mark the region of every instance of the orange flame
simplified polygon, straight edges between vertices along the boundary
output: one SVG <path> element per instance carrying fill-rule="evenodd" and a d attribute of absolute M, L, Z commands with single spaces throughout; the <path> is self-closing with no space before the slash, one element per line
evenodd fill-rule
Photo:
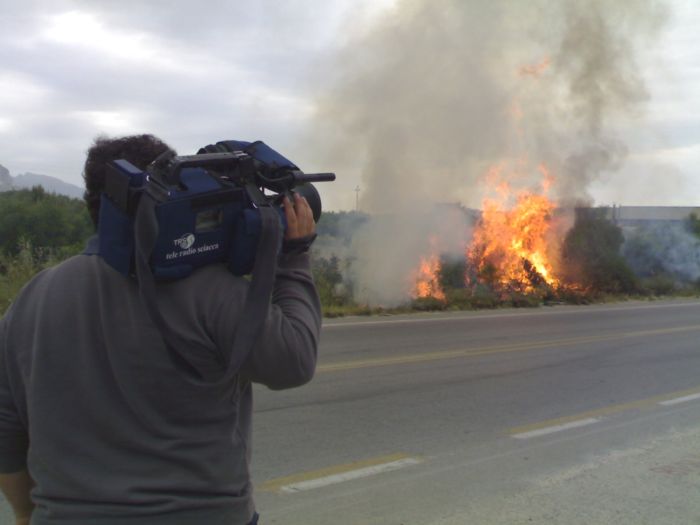
<path fill-rule="evenodd" d="M 440 285 L 438 276 L 440 268 L 440 262 L 438 254 L 436 252 L 435 243 L 431 241 L 431 246 L 433 253 L 427 257 L 421 257 L 420 265 L 415 274 L 413 281 L 415 282 L 414 297 L 419 298 L 423 298 L 432 297 L 441 300 L 445 300 L 445 295 Z"/>
<path fill-rule="evenodd" d="M 527 191 L 514 192 L 506 182 L 502 181 L 495 188 L 499 199 L 486 199 L 483 204 L 482 218 L 474 233 L 472 242 L 467 251 L 467 257 L 477 271 L 478 279 L 496 286 L 514 286 L 526 291 L 532 291 L 539 280 L 555 287 L 559 285 L 553 259 L 550 255 L 555 247 L 550 234 L 555 204 L 545 194 L 554 181 L 545 165 L 539 165 L 539 171 L 542 175 L 542 193 Z M 501 171 L 498 167 L 490 169 L 487 178 L 493 185 L 495 175 Z M 514 205 L 509 206 L 509 202 L 515 200 Z"/>
<path fill-rule="evenodd" d="M 520 77 L 530 76 L 535 78 L 540 77 L 545 70 L 547 70 L 551 62 L 549 57 L 545 57 L 542 61 L 536 64 L 532 64 L 521 66 L 518 71 Z"/>

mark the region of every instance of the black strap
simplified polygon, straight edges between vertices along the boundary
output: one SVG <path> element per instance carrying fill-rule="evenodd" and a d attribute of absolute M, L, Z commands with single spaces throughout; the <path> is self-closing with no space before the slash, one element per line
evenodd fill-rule
<path fill-rule="evenodd" d="M 251 282 L 249 286 L 243 311 L 239 320 L 233 347 L 227 369 L 226 376 L 230 377 L 238 371 L 248 357 L 261 333 L 264 323 L 268 316 L 277 267 L 277 256 L 281 241 L 281 226 L 278 212 L 272 206 L 258 207 L 261 216 L 262 226 L 257 248 Z"/>
<path fill-rule="evenodd" d="M 177 350 L 179 343 L 173 335 L 157 305 L 155 280 L 150 267 L 149 260 L 158 236 L 158 225 L 155 211 L 156 201 L 146 192 L 140 200 L 135 219 L 135 265 L 140 297 L 151 320 L 158 330 L 163 338 L 168 352 L 176 367 L 198 381 L 203 379 L 199 371 L 188 362 Z"/>
<path fill-rule="evenodd" d="M 238 371 L 247 358 L 259 336 L 268 314 L 276 271 L 277 253 L 280 243 L 281 231 L 279 215 L 271 206 L 259 207 L 262 223 L 261 232 L 256 251 L 255 263 L 242 314 L 238 321 L 238 325 L 232 349 L 227 349 L 230 356 L 222 377 L 215 381 L 205 380 L 197 369 L 188 362 L 186 352 L 179 349 L 185 345 L 174 336 L 158 307 L 155 281 L 149 263 L 158 235 L 158 226 L 156 214 L 156 201 L 148 192 L 144 192 L 136 214 L 135 225 L 135 264 L 140 296 L 149 316 L 163 338 L 169 355 L 175 365 L 187 378 L 196 382 L 210 385 L 230 380 Z"/>

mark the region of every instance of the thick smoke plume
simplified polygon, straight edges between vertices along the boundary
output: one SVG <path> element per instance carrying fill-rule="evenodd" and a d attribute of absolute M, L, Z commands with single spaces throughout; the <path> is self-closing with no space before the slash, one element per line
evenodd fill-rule
<path fill-rule="evenodd" d="M 647 96 L 638 60 L 658 32 L 665 18 L 665 7 L 654 0 L 531 1 L 523 2 L 484 0 L 399 0 L 373 28 L 351 37 L 346 48 L 333 60 L 333 85 L 319 98 L 316 128 L 323 132 L 317 143 L 324 145 L 337 172 L 360 170 L 362 178 L 360 208 L 374 217 L 354 237 L 355 290 L 365 290 L 364 300 L 389 303 L 407 295 L 394 278 L 398 268 L 417 264 L 426 249 L 425 225 L 453 221 L 444 229 L 463 228 L 458 236 L 436 242 L 463 253 L 468 239 L 468 227 L 452 216 L 444 220 L 438 203 L 459 203 L 467 207 L 480 208 L 482 198 L 492 190 L 481 183 L 488 167 L 501 161 L 526 167 L 511 184 L 527 188 L 540 178 L 535 167 L 542 161 L 553 171 L 559 204 L 589 204 L 588 185 L 603 173 L 616 171 L 622 164 L 627 151 L 623 139 L 614 132 L 640 113 Z"/>
<path fill-rule="evenodd" d="M 632 229 L 628 229 L 625 233 L 625 243 L 623 247 L 623 253 L 635 274 L 643 278 L 651 278 L 661 276 L 667 277 L 674 283 L 680 285 L 692 283 L 700 283 L 700 240 L 689 231 L 686 225 L 679 222 L 661 221 L 647 223 L 643 226 Z"/>

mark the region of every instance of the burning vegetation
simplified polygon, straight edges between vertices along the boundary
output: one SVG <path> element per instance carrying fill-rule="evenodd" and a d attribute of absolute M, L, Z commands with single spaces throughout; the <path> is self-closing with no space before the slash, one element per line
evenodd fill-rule
<path fill-rule="evenodd" d="M 541 178 L 539 191 L 525 190 L 514 190 L 509 180 L 518 176 L 518 170 L 509 171 L 504 163 L 491 167 L 486 175 L 485 182 L 494 188 L 496 196 L 484 199 L 481 215 L 473 230 L 471 240 L 464 251 L 464 288 L 473 290 L 480 286 L 485 287 L 497 294 L 531 294 L 545 290 L 549 293 L 562 288 L 573 289 L 572 285 L 563 284 L 561 273 L 561 254 L 565 233 L 562 227 L 562 216 L 557 214 L 557 208 L 553 199 L 548 195 L 553 185 L 553 179 L 548 169 L 541 163 L 536 169 Z M 440 255 L 436 250 L 436 243 L 434 239 L 430 241 L 431 253 L 422 258 L 415 279 L 415 298 L 432 298 L 442 300 L 446 298 L 440 278 L 442 268 Z"/>
<path fill-rule="evenodd" d="M 467 284 L 485 283 L 496 289 L 510 289 L 523 292 L 532 292 L 534 288 L 544 283 L 554 287 L 559 286 L 560 282 L 556 275 L 557 252 L 562 240 L 552 235 L 555 209 L 555 203 L 546 195 L 552 184 L 551 176 L 543 164 L 538 169 L 542 175 L 541 192 L 537 193 L 525 190 L 514 192 L 508 182 L 503 180 L 497 184 L 498 199 L 486 199 L 483 204 L 482 216 L 474 232 L 472 241 L 466 255 L 471 274 L 466 276 Z M 500 164 L 489 171 L 488 179 L 495 181 L 502 179 L 504 168 Z"/>
<path fill-rule="evenodd" d="M 435 252 L 421 259 L 420 270 L 412 274 L 415 284 L 413 296 L 414 306 L 421 309 L 466 308 L 491 308 L 501 306 L 534 306 L 551 303 L 589 303 L 613 296 L 642 297 L 664 295 L 697 295 L 700 291 L 700 235 L 692 235 L 693 218 L 689 218 L 686 224 L 669 224 L 623 229 L 609 220 L 606 208 L 581 208 L 571 211 L 576 216 L 573 220 L 544 195 L 521 191 L 510 209 L 486 208 L 475 224 L 471 241 L 460 259 Z"/>
<path fill-rule="evenodd" d="M 326 213 L 319 224 L 319 238 L 313 252 L 313 270 L 326 316 L 392 311 L 495 308 L 502 306 L 526 307 L 557 303 L 587 303 L 611 298 L 675 295 L 696 295 L 700 293 L 700 219 L 690 215 L 684 222 L 651 224 L 644 226 L 621 226 L 611 221 L 611 209 L 585 207 L 568 210 L 556 206 L 541 183 L 535 190 L 515 192 L 503 201 L 493 198 L 493 214 L 458 207 L 438 206 L 440 223 L 445 226 L 438 236 L 436 224 L 426 220 L 437 212 L 430 209 L 425 216 L 426 229 L 411 237 L 423 236 L 422 256 L 408 258 L 403 268 L 390 258 L 391 272 L 374 272 L 380 276 L 393 274 L 404 286 L 402 295 L 392 302 L 363 300 L 362 282 L 356 278 L 357 257 L 351 246 L 363 241 L 361 233 L 388 226 L 392 231 L 394 217 L 372 216 L 356 212 Z M 458 251 L 444 241 L 447 232 L 461 229 L 471 232 Z M 384 242 L 384 250 L 390 250 L 392 242 Z"/>
<path fill-rule="evenodd" d="M 417 298 L 426 298 L 431 297 L 440 300 L 445 300 L 445 295 L 440 282 L 439 274 L 441 266 L 439 256 L 434 254 L 426 258 L 422 258 L 418 270 L 416 271 L 414 296 Z"/>
<path fill-rule="evenodd" d="M 400 0 L 369 29 L 349 38 L 346 45 L 331 57 L 338 74 L 316 102 L 315 138 L 330 158 L 360 176 L 361 197 L 338 206 L 360 210 L 365 222 L 342 241 L 317 250 L 338 256 L 346 272 L 325 289 L 334 301 L 383 307 L 457 308 L 534 305 L 546 302 L 594 300 L 607 293 L 626 294 L 647 293 L 646 279 L 657 279 L 661 269 L 696 278 L 700 251 L 677 250 L 673 258 L 645 258 L 639 254 L 668 236 L 650 231 L 629 244 L 621 228 L 593 208 L 592 187 L 604 177 L 612 184 L 629 151 L 619 131 L 640 124 L 648 94 L 640 67 L 663 27 L 667 12 L 665 3 L 652 0 L 621 2 L 614 0 L 539 2 L 457 1 Z M 670 288 L 660 281 L 654 290 Z"/>

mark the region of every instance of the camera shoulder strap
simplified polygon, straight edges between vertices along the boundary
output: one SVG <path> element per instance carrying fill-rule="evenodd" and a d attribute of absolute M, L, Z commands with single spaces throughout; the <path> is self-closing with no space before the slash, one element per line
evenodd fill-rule
<path fill-rule="evenodd" d="M 277 257 L 281 242 L 281 226 L 279 214 L 273 207 L 267 205 L 258 207 L 261 217 L 261 231 L 256 250 L 255 261 L 250 285 L 248 289 L 243 311 L 238 322 L 233 348 L 230 354 L 225 376 L 225 380 L 236 374 L 248 357 L 260 335 L 269 312 L 277 267 Z"/>
<path fill-rule="evenodd" d="M 135 265 L 140 297 L 150 318 L 162 336 L 168 353 L 174 364 L 189 380 L 205 385 L 211 385 L 231 380 L 247 358 L 259 336 L 268 315 L 276 271 L 277 255 L 281 239 L 281 227 L 278 213 L 271 206 L 262 206 L 258 207 L 261 217 L 261 232 L 256 250 L 255 265 L 236 333 L 225 371 L 221 378 L 213 382 L 204 378 L 201 374 L 186 358 L 186 353 L 180 350 L 182 342 L 174 337 L 157 305 L 157 295 L 155 279 L 150 268 L 149 260 L 158 236 L 158 226 L 156 214 L 156 201 L 146 190 L 140 200 L 135 219 Z"/>

